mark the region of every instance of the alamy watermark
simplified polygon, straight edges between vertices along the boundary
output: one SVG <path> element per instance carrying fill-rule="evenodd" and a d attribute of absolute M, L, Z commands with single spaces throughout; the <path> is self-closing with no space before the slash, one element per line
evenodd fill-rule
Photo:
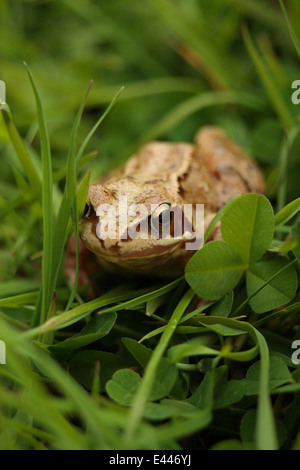
<path fill-rule="evenodd" d="M 291 359 L 294 365 L 299 365 L 300 363 L 300 340 L 295 340 L 292 344 L 291 348 L 296 350 L 292 353 Z"/>
<path fill-rule="evenodd" d="M 294 80 L 291 86 L 291 88 L 295 90 L 292 94 L 291 99 L 292 103 L 295 105 L 299 105 L 300 103 L 300 80 Z"/>
<path fill-rule="evenodd" d="M 6 103 L 6 87 L 4 81 L 1 81 L 0 79 L 0 104 L 2 104 Z"/>
<path fill-rule="evenodd" d="M 99 218 L 96 228 L 97 237 L 101 240 L 105 240 L 152 239 L 172 239 L 185 241 L 185 250 L 196 250 L 202 247 L 204 238 L 204 204 L 184 204 L 182 209 L 180 205 L 167 202 L 159 204 L 151 204 L 151 208 L 143 204 L 133 204 L 128 206 L 127 195 L 120 195 L 117 208 L 112 204 L 101 204 L 97 207 L 96 214 Z"/>
<path fill-rule="evenodd" d="M 6 364 L 6 347 L 5 342 L 0 340 L 0 364 Z"/>

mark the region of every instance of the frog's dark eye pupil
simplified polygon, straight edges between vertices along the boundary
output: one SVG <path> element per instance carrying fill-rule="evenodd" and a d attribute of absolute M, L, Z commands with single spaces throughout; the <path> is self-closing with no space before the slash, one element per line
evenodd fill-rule
<path fill-rule="evenodd" d="M 173 214 L 169 209 L 166 209 L 160 213 L 158 217 L 158 222 L 160 226 L 167 225 L 171 223 L 172 222 L 172 218 Z"/>

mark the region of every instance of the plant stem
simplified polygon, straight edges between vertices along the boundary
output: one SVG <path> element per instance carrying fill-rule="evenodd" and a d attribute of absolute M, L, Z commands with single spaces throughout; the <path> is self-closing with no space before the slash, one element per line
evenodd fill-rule
<path fill-rule="evenodd" d="M 161 337 L 159 342 L 150 359 L 146 367 L 143 379 L 135 397 L 129 416 L 127 429 L 125 434 L 125 438 L 127 442 L 131 441 L 143 414 L 144 407 L 150 394 L 154 379 L 156 370 L 172 336 L 182 316 L 195 294 L 190 288 L 182 298 L 175 309 Z"/>

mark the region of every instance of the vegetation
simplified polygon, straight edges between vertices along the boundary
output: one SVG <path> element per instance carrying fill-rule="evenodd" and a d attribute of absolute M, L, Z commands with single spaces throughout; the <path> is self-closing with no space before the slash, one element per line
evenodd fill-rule
<path fill-rule="evenodd" d="M 300 368 L 292 356 L 300 339 L 299 320 L 300 200 L 299 195 L 300 147 L 298 106 L 291 101 L 293 81 L 298 79 L 300 2 L 296 0 L 172 0 L 56 1 L 0 0 L 1 79 L 7 84 L 7 105 L 2 97 L 0 120 L 0 281 L 0 340 L 6 344 L 6 364 L 0 365 L 0 449 L 281 449 L 300 449 Z M 91 271 L 97 289 L 92 297 L 87 285 L 78 285 L 78 268 L 72 284 L 63 270 L 67 242 L 73 230 L 78 235 L 78 221 L 84 208 L 89 183 L 125 161 L 144 142 L 154 139 L 191 142 L 198 127 L 209 124 L 220 126 L 262 165 L 267 185 L 267 196 L 250 194 L 236 198 L 217 215 L 209 229 L 220 219 L 223 241 L 208 242 L 187 264 L 184 276 L 176 280 L 119 278 L 99 270 Z M 208 302 L 199 307 L 195 302 L 197 294 Z"/>

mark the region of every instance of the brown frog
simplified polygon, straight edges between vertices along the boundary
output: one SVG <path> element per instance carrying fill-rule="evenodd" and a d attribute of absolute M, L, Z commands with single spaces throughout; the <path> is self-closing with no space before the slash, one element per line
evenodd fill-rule
<path fill-rule="evenodd" d="M 251 192 L 264 193 L 265 187 L 263 177 L 255 161 L 245 154 L 243 150 L 226 136 L 222 130 L 216 127 L 204 127 L 196 134 L 195 144 L 181 143 L 152 142 L 145 145 L 129 159 L 123 169 L 109 176 L 100 184 L 91 184 L 85 213 L 80 223 L 80 236 L 85 246 L 97 256 L 102 265 L 108 268 L 114 267 L 139 272 L 163 275 L 177 275 L 183 272 L 184 266 L 195 251 L 186 249 L 186 241 L 191 238 L 195 222 L 194 213 L 192 218 L 184 213 L 184 205 L 204 204 L 204 226 L 205 230 L 220 208 L 236 195 Z M 179 236 L 174 235 L 173 221 L 176 208 L 180 208 L 182 220 L 186 219 L 188 229 Z M 107 223 L 108 212 L 102 209 L 111 207 L 116 231 L 115 237 L 105 237 L 104 216 Z M 122 201 L 126 197 L 127 207 L 144 208 L 130 212 L 122 219 L 125 208 Z M 220 231 L 216 228 L 209 239 L 220 238 Z M 159 236 L 162 228 L 167 228 L 169 235 L 165 237 Z M 130 228 L 136 237 L 129 236 Z"/>

